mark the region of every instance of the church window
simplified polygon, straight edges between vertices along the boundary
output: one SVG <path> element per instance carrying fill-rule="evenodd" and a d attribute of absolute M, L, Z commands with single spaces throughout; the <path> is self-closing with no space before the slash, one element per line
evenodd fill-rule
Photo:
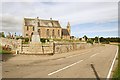
<path fill-rule="evenodd" d="M 48 28 L 46 33 L 49 38 L 49 30 Z"/>
<path fill-rule="evenodd" d="M 60 36 L 60 31 L 58 29 L 58 36 Z"/>
<path fill-rule="evenodd" d="M 34 32 L 34 28 L 33 26 L 33 30 Z"/>
<path fill-rule="evenodd" d="M 40 23 L 38 21 L 38 26 L 40 26 Z"/>
<path fill-rule="evenodd" d="M 28 34 L 25 35 L 28 36 Z"/>
<path fill-rule="evenodd" d="M 38 32 L 40 36 L 40 29 L 38 29 Z"/>
<path fill-rule="evenodd" d="M 54 30 L 53 28 L 52 35 L 54 38 Z"/>
<path fill-rule="evenodd" d="M 29 28 L 27 25 L 27 30 L 28 32 Z"/>
<path fill-rule="evenodd" d="M 32 37 L 33 33 L 33 31 L 31 34 Z"/>

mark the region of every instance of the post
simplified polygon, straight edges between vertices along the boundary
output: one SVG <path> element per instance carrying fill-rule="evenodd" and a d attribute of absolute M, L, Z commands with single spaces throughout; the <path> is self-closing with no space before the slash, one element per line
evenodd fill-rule
<path fill-rule="evenodd" d="M 53 43 L 53 54 L 55 54 L 55 43 Z"/>
<path fill-rule="evenodd" d="M 42 44 L 42 49 L 44 55 L 44 49 Z"/>
<path fill-rule="evenodd" d="M 98 35 L 98 43 L 100 43 L 100 39 Z"/>
<path fill-rule="evenodd" d="M 22 52 L 22 41 L 23 40 L 19 39 L 19 50 L 21 54 Z"/>

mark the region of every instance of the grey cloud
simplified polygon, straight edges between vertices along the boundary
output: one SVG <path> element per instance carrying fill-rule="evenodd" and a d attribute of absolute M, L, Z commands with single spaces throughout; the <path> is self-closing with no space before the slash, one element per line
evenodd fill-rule
<path fill-rule="evenodd" d="M 22 25 L 22 21 L 18 18 L 14 16 L 10 15 L 3 15 L 2 18 L 2 29 L 3 31 L 12 32 L 17 32 L 21 31 Z"/>

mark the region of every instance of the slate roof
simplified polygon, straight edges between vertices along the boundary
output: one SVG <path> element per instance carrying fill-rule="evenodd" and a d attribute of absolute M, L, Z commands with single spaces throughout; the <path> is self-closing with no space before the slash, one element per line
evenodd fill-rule
<path fill-rule="evenodd" d="M 39 19 L 39 25 L 37 26 L 42 27 L 57 27 L 61 28 L 60 23 L 59 25 L 59 21 L 55 20 L 47 20 Z M 34 26 L 35 24 L 35 19 L 29 18 L 24 18 L 24 22 L 25 26 Z"/>
<path fill-rule="evenodd" d="M 62 35 L 67 35 L 65 36 L 70 35 L 67 29 L 62 29 Z"/>

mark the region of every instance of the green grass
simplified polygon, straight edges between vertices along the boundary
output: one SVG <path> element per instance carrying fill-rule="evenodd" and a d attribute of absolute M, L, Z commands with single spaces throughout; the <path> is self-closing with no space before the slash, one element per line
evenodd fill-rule
<path fill-rule="evenodd" d="M 0 54 L 7 54 L 12 53 L 10 51 L 2 50 L 0 50 Z"/>
<path fill-rule="evenodd" d="M 0 54 L 8 54 L 12 52 L 6 50 L 2 50 L 1 44 L 0 46 Z"/>
<path fill-rule="evenodd" d="M 120 44 L 117 46 L 119 46 L 118 57 L 118 65 L 115 70 L 113 74 L 113 79 L 114 80 L 114 78 L 116 78 L 120 79 Z"/>

